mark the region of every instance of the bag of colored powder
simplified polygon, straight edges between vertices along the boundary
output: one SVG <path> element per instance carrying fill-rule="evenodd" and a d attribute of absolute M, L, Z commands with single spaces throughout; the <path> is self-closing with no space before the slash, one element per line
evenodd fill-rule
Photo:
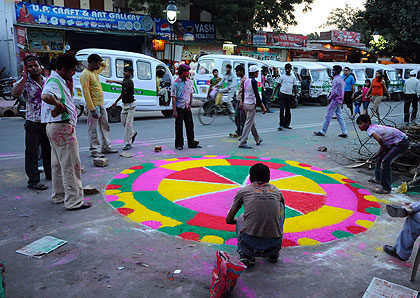
<path fill-rule="evenodd" d="M 212 272 L 212 280 L 210 288 L 210 298 L 220 298 L 225 297 L 233 290 L 242 271 L 246 269 L 246 265 L 239 261 L 233 262 L 231 256 L 225 252 L 219 250 L 216 253 L 216 258 L 213 271 Z"/>

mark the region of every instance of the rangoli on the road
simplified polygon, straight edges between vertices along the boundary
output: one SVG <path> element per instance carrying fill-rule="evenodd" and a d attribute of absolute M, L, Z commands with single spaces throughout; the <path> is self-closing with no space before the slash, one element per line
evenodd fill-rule
<path fill-rule="evenodd" d="M 286 217 L 284 228 L 283 246 L 293 246 L 314 245 L 352 236 L 365 231 L 372 226 L 376 218 L 380 213 L 380 206 L 377 199 L 355 182 L 342 175 L 330 171 L 293 161 L 266 158 L 230 156 L 206 156 L 175 158 L 155 161 L 132 167 L 123 171 L 115 177 L 106 188 L 106 199 L 118 212 L 136 222 L 169 234 L 192 240 L 221 244 L 236 245 L 235 225 L 226 225 L 225 217 L 238 190 L 249 182 L 249 169 L 253 164 L 262 162 L 270 168 L 271 178 L 270 182 L 282 191 L 286 205 Z"/>

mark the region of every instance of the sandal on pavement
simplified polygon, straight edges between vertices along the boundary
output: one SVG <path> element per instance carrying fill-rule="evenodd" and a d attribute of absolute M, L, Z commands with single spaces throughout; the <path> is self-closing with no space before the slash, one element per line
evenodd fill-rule
<path fill-rule="evenodd" d="M 375 179 L 369 179 L 368 182 L 375 184 L 380 184 L 380 182 L 379 182 Z"/>
<path fill-rule="evenodd" d="M 263 142 L 263 138 L 260 138 L 258 142 L 256 142 L 257 147 L 258 146 Z"/>
<path fill-rule="evenodd" d="M 84 203 L 80 206 L 76 208 L 70 209 L 66 209 L 70 211 L 85 209 L 90 208 L 92 205 L 92 203 L 88 202 L 82 202 Z"/>
<path fill-rule="evenodd" d="M 386 209 L 388 214 L 392 217 L 406 217 L 409 215 L 407 210 L 404 207 L 395 205 L 386 205 Z"/>
<path fill-rule="evenodd" d="M 396 251 L 395 247 L 387 245 L 384 245 L 383 248 L 384 252 L 385 252 L 391 256 L 398 259 L 402 261 L 406 261 L 407 260 L 403 260 L 396 252 Z"/>
<path fill-rule="evenodd" d="M 31 189 L 38 190 L 44 190 L 48 189 L 48 186 L 44 184 L 39 183 L 35 184 L 26 186 Z"/>
<path fill-rule="evenodd" d="M 388 191 L 384 189 L 380 188 L 376 189 L 375 188 L 375 193 L 380 194 L 390 194 L 391 192 L 392 191 Z"/>

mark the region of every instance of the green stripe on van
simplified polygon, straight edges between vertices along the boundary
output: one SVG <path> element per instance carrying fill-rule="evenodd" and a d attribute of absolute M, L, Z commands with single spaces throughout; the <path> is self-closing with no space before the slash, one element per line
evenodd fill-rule
<path fill-rule="evenodd" d="M 109 84 L 103 83 L 101 83 L 102 88 L 104 92 L 112 93 L 116 93 L 120 94 L 122 90 L 122 87 L 118 86 L 114 86 Z M 157 92 L 154 90 L 150 90 L 134 88 L 134 94 L 136 95 L 153 96 L 157 96 Z"/>

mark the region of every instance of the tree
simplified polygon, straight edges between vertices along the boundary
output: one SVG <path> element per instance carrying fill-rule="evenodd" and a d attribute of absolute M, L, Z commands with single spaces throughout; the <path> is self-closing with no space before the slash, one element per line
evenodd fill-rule
<path fill-rule="evenodd" d="M 209 1 L 197 0 L 177 0 L 176 4 L 179 6 L 190 3 L 199 9 L 212 13 L 212 20 L 221 36 L 226 39 L 235 40 L 238 36 L 238 31 L 243 39 L 248 31 L 254 31 L 266 27 L 270 27 L 275 30 L 285 30 L 288 26 L 297 24 L 294 14 L 294 6 L 300 4 L 305 4 L 304 10 L 309 10 L 313 0 L 213 0 Z M 153 17 L 164 18 L 163 10 L 167 7 L 168 0 L 131 0 L 128 5 L 135 10 L 142 10 L 148 13 Z"/>
<path fill-rule="evenodd" d="M 389 56 L 398 56 L 403 57 L 407 62 L 420 63 L 420 37 L 419 33 L 420 23 L 420 18 L 417 16 L 420 9 L 420 1 L 401 0 L 397 1 L 387 0 L 367 0 L 365 6 L 365 11 L 362 16 L 369 25 L 371 35 L 376 30 L 381 35 L 380 44 L 376 45 L 372 40 L 372 44 L 377 53 Z"/>
<path fill-rule="evenodd" d="M 320 39 L 320 35 L 316 32 L 312 32 L 314 33 L 311 33 L 307 35 L 308 40 L 318 40 Z"/>

